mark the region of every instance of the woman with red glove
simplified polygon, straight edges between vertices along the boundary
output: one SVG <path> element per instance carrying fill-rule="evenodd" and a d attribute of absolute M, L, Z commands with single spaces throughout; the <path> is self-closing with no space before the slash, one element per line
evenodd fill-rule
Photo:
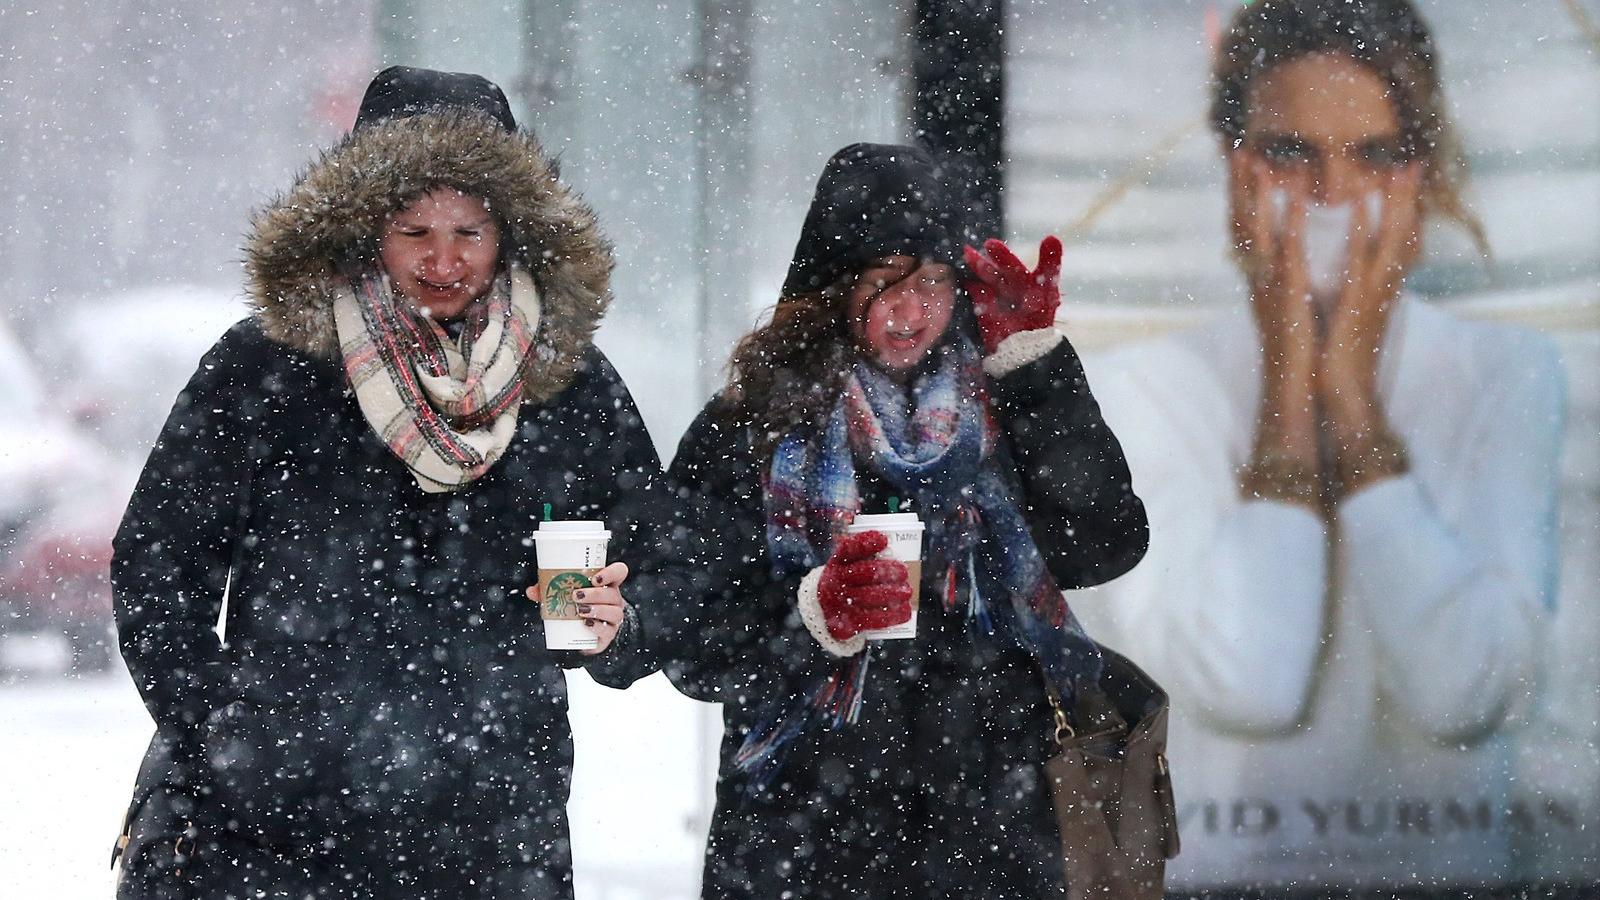
<path fill-rule="evenodd" d="M 675 554 L 695 571 L 696 596 L 686 609 L 646 611 L 675 685 L 691 696 L 724 704 L 726 735 L 704 882 L 706 897 L 1054 896 L 1062 893 L 1061 844 L 1040 763 L 1050 754 L 1044 671 L 1066 694 L 1099 676 L 1100 658 L 1065 604 L 1062 590 L 1104 582 L 1129 570 L 1146 550 L 1146 520 L 1119 446 L 1101 417 L 1071 346 L 1053 326 L 1061 244 L 1048 238 L 1031 273 L 997 240 L 961 259 L 959 217 L 944 204 L 940 174 L 925 153 L 909 147 L 860 144 L 843 149 L 826 164 L 772 320 L 746 337 L 734 353 L 728 387 L 704 411 L 681 442 L 673 468 L 682 524 Z M 888 545 L 882 532 L 843 534 L 858 513 L 889 512 L 895 497 L 926 525 L 917 637 L 869 642 L 863 632 L 908 620 L 912 590 L 906 565 L 878 556 Z"/>

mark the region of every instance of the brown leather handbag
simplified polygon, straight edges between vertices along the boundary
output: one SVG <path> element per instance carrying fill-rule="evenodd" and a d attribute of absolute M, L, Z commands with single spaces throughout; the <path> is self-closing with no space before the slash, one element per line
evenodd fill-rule
<path fill-rule="evenodd" d="M 1044 679 L 1054 716 L 1054 736 L 1060 752 L 1044 764 L 1053 794 L 1062 841 L 1066 884 L 1071 900 L 1161 900 L 1166 863 L 1179 849 L 1175 806 L 1166 756 L 1168 696 L 1158 684 L 1125 657 L 1101 645 L 1106 667 L 1096 691 L 1086 691 L 1068 712 L 1051 678 Z"/>

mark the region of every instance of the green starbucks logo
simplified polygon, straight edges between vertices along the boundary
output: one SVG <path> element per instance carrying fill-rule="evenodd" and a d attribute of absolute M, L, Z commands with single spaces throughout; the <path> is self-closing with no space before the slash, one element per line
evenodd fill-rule
<path fill-rule="evenodd" d="M 550 617 L 555 617 L 572 614 L 576 604 L 572 594 L 577 590 L 590 587 L 592 584 L 588 577 L 579 572 L 563 572 L 551 577 L 545 592 L 545 614 Z"/>

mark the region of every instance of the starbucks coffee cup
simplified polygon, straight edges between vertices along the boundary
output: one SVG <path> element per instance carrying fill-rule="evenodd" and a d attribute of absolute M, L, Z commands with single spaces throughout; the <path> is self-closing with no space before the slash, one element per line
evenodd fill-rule
<path fill-rule="evenodd" d="M 574 592 L 592 586 L 591 577 L 606 565 L 606 554 L 610 533 L 601 521 L 542 521 L 535 535 L 540 603 L 547 648 L 561 650 L 595 649 L 600 641 L 579 614 Z"/>
<path fill-rule="evenodd" d="M 880 558 L 899 560 L 906 566 L 912 593 L 910 618 L 905 622 L 881 629 L 865 630 L 860 633 L 869 639 L 906 639 L 915 637 L 920 593 L 922 546 L 925 526 L 913 513 L 860 514 L 846 529 L 847 535 L 875 530 L 884 533 L 889 541 L 887 549 L 879 554 Z"/>

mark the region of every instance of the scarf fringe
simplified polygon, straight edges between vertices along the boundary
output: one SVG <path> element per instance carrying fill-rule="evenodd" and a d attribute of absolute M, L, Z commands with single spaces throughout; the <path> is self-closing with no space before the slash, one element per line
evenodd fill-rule
<path fill-rule="evenodd" d="M 976 562 L 973 554 L 969 554 L 967 558 L 969 593 L 967 608 L 967 619 L 969 626 L 989 635 L 994 635 L 994 622 L 986 599 L 980 590 Z"/>
<path fill-rule="evenodd" d="M 806 731 L 813 721 L 819 720 L 830 729 L 858 723 L 864 700 L 865 683 L 870 664 L 871 647 L 849 660 L 777 717 L 765 717 L 746 737 L 734 757 L 734 768 L 747 777 L 745 792 L 752 797 L 767 789 L 784 765 L 797 737 Z"/>

